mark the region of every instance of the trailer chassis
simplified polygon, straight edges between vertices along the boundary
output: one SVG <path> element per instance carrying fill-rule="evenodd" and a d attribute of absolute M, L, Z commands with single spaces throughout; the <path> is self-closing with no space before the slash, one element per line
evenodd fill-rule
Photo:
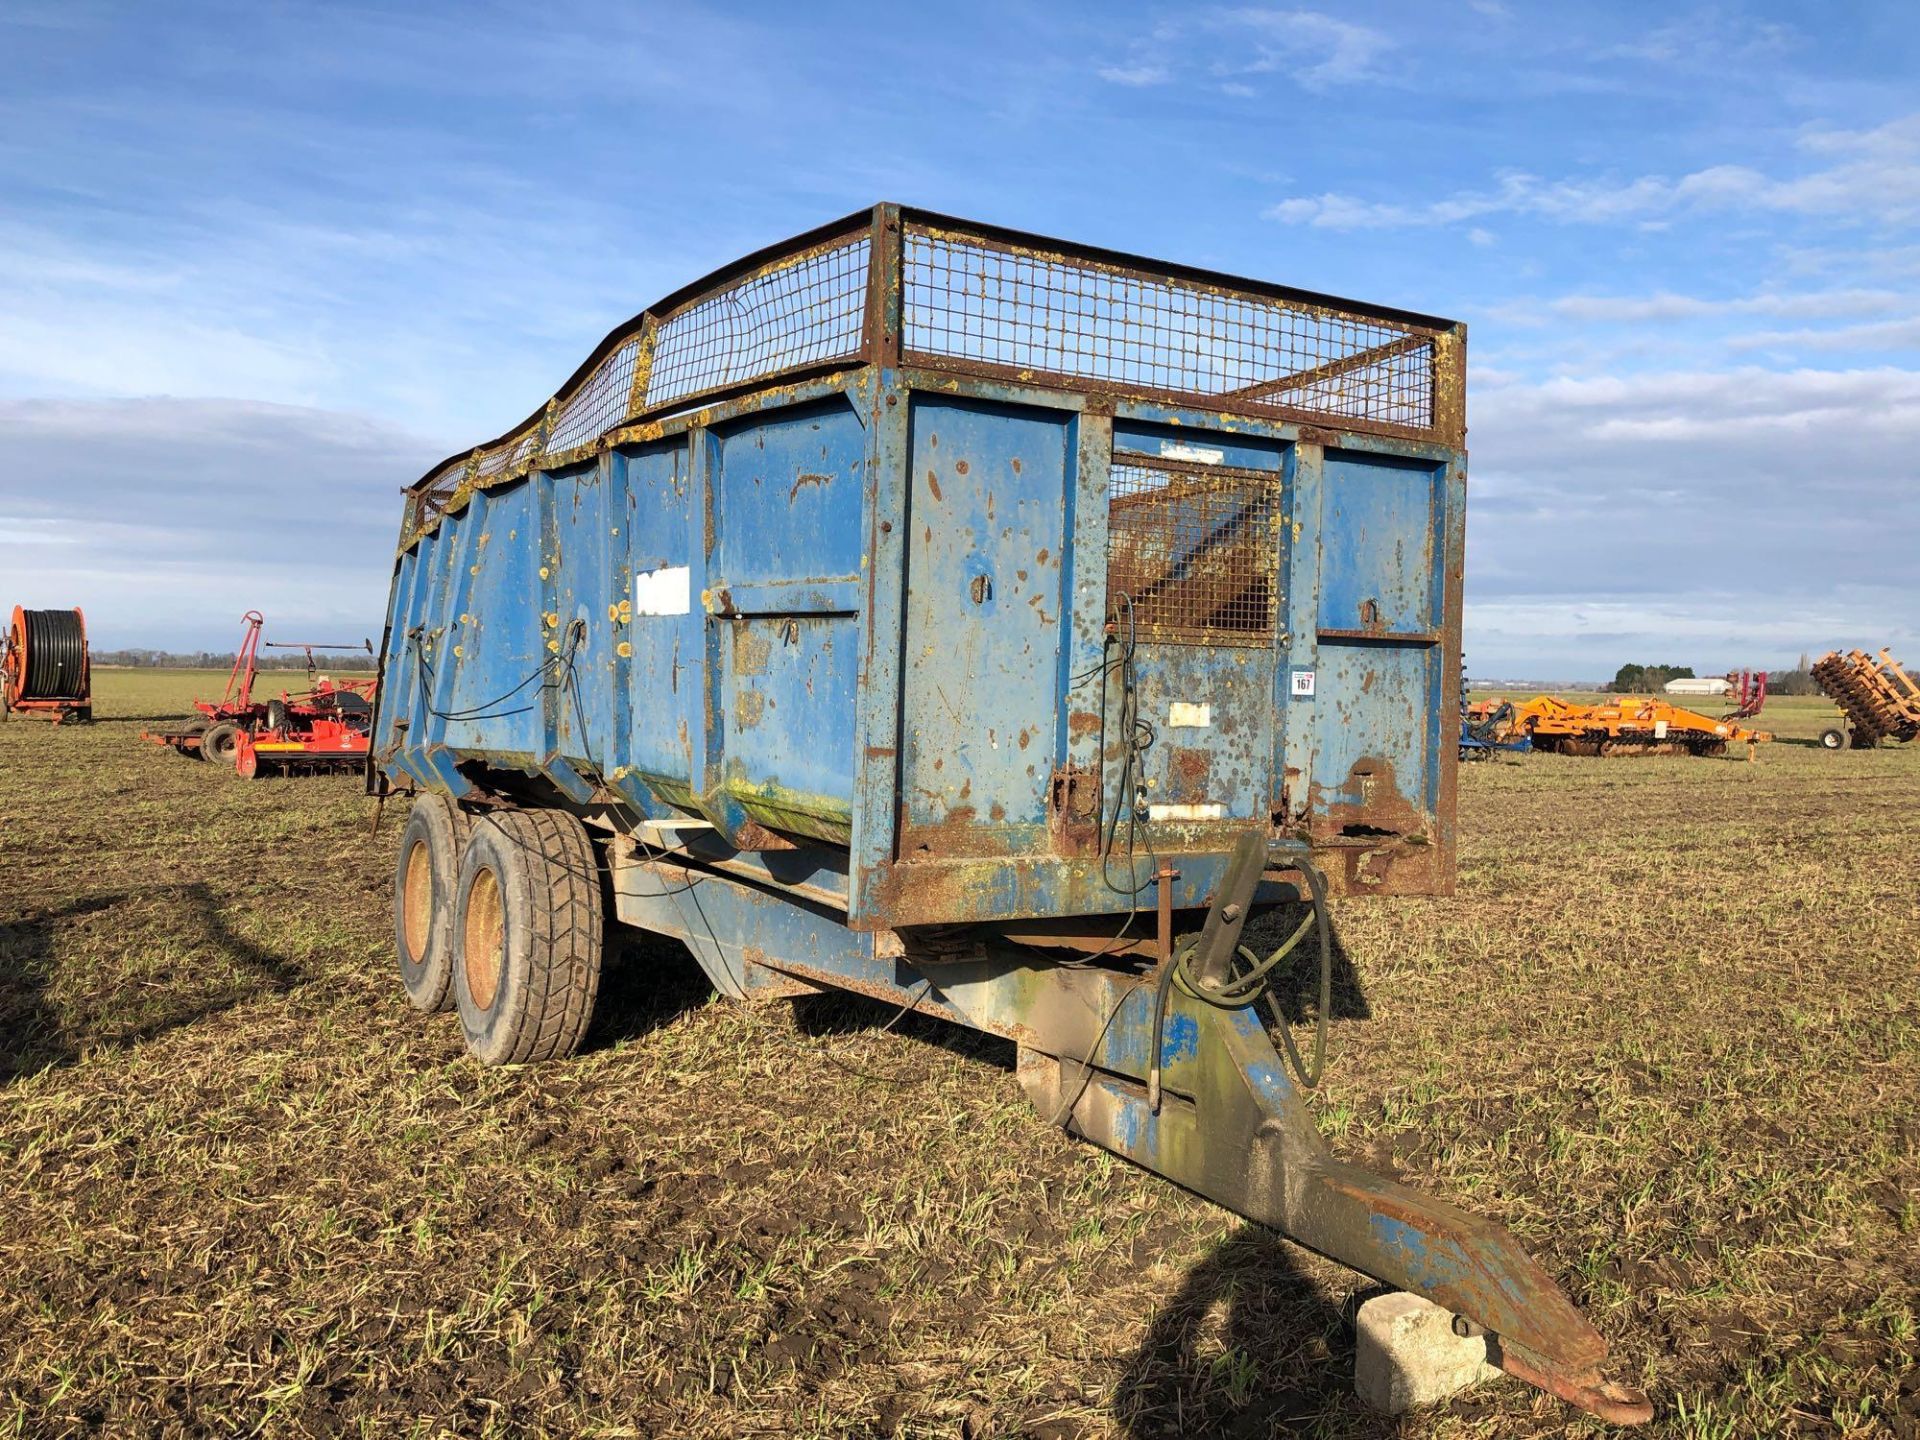
<path fill-rule="evenodd" d="M 1498 1224 L 1332 1156 L 1255 1002 L 1229 1008 L 1170 991 L 1156 1027 L 1156 989 L 1176 950 L 1169 907 L 1161 906 L 1158 959 L 1149 969 L 1112 963 L 1069 966 L 977 927 L 962 950 L 900 931 L 856 932 L 834 911 L 629 841 L 615 841 L 610 858 L 615 911 L 621 921 L 682 939 L 721 989 L 738 999 L 769 999 L 844 990 L 948 1019 L 1016 1042 L 1020 1084 L 1037 1111 L 1055 1125 L 1381 1282 L 1425 1296 L 1454 1314 L 1459 1332 L 1486 1336 L 1491 1364 L 1613 1424 L 1641 1424 L 1653 1414 L 1645 1394 L 1603 1378 L 1607 1345 L 1542 1268 Z M 1198 934 L 1237 937 L 1249 903 L 1304 898 L 1305 888 L 1286 851 L 1276 850 L 1253 868 L 1256 885 L 1235 885 L 1233 861 Z"/>

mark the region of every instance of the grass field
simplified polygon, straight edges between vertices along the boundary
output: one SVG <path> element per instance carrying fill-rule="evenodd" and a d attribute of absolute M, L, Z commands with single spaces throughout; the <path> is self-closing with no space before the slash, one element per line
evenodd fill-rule
<path fill-rule="evenodd" d="M 1400 1425 L 1369 1417 L 1354 1401 L 1345 1307 L 1363 1281 L 1043 1127 L 1023 1101 L 1003 1045 L 850 1001 L 749 1009 L 718 1002 L 676 946 L 638 939 L 613 959 L 588 1054 L 552 1067 L 488 1072 L 467 1060 L 453 1019 L 413 1015 L 390 974 L 391 811 L 377 838 L 355 779 L 241 781 L 135 738 L 223 676 L 105 671 L 93 728 L 0 727 L 0 1435 L 294 1434 L 644 1436 L 1539 1436 L 1600 1432 L 1558 1403 L 1504 1379 Z M 1615 1374 L 1654 1392 L 1659 1436 L 1916 1435 L 1920 1402 L 1920 748 L 1826 754 L 1805 743 L 1830 710 L 1808 701 L 1770 705 L 1760 760 L 1530 758 L 1475 765 L 1463 774 L 1461 894 L 1452 901 L 1341 902 L 1337 922 L 1350 966 L 1317 1113 L 1335 1149 L 1498 1218 L 1540 1257 L 1615 1344 Z"/>

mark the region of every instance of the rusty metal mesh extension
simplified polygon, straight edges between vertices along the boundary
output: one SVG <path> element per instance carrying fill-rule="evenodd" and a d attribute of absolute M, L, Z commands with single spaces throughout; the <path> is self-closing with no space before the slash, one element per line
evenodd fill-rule
<path fill-rule="evenodd" d="M 858 355 L 862 348 L 871 240 L 864 234 L 851 241 L 805 254 L 716 292 L 662 321 L 657 332 L 644 408 L 650 409 L 731 384 L 770 376 L 807 365 Z"/>
<path fill-rule="evenodd" d="M 1121 452 L 1112 457 L 1109 487 L 1108 597 L 1110 611 L 1124 614 L 1123 596 L 1130 597 L 1134 627 L 1140 638 L 1165 642 L 1257 646 L 1271 645 L 1275 629 L 1281 477 L 1273 473 L 1171 461 Z"/>
<path fill-rule="evenodd" d="M 1013 237 L 923 215 L 888 223 L 881 207 L 724 271 L 698 290 L 654 308 L 607 340 L 592 368 L 511 435 L 444 462 L 411 490 L 409 534 L 458 501 L 464 483 L 492 484 L 540 465 L 580 460 L 618 426 L 841 363 L 892 363 L 886 333 L 868 334 L 868 316 L 886 314 L 893 279 L 899 281 L 900 357 L 910 364 L 1148 397 L 1228 411 L 1347 425 L 1458 443 L 1459 347 L 1441 348 L 1447 322 L 1375 313 L 1339 302 Z M 890 231 L 899 223 L 897 260 L 890 241 L 876 257 L 874 237 Z"/>
<path fill-rule="evenodd" d="M 1102 261 L 1017 248 L 921 225 L 908 225 L 904 237 L 903 346 L 913 357 L 1066 378 L 1116 389 L 1200 397 L 1226 409 L 1306 411 L 1334 418 L 1426 429 L 1434 424 L 1434 349 L 1432 333 L 1387 320 L 1130 270 Z"/>
<path fill-rule="evenodd" d="M 472 465 L 475 479 L 484 481 L 590 445 L 636 413 L 691 400 L 738 383 L 770 378 L 810 365 L 857 357 L 862 353 L 871 241 L 863 230 L 779 260 L 728 283 L 657 320 L 646 319 L 618 341 L 579 384 L 555 398 L 542 419 L 472 456 L 455 457 L 433 474 L 423 488 L 429 496 L 445 500 Z"/>

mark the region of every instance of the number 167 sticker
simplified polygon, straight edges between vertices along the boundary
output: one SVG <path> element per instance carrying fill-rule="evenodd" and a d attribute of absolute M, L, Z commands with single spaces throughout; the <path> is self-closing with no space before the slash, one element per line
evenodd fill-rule
<path fill-rule="evenodd" d="M 1316 693 L 1316 672 L 1312 670 L 1297 670 L 1291 673 L 1291 695 L 1296 698 L 1312 698 Z"/>

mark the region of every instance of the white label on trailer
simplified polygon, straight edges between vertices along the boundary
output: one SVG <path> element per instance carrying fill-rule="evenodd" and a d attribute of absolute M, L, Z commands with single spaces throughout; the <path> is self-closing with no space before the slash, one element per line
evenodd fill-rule
<path fill-rule="evenodd" d="M 1225 451 L 1219 449 L 1189 445 L 1179 441 L 1163 440 L 1160 446 L 1160 453 L 1163 458 L 1212 465 L 1222 464 L 1225 459 Z"/>
<path fill-rule="evenodd" d="M 1316 692 L 1316 672 L 1312 670 L 1295 670 L 1291 676 L 1291 695 L 1295 698 L 1312 698 Z"/>
<path fill-rule="evenodd" d="M 691 612 L 690 571 L 688 566 L 671 566 L 635 573 L 632 612 L 637 615 L 684 615 Z"/>
<path fill-rule="evenodd" d="M 1657 720 L 1654 727 L 1655 739 L 1664 739 L 1668 731 L 1668 722 L 1665 720 Z"/>
<path fill-rule="evenodd" d="M 1185 822 L 1218 820 L 1226 817 L 1226 806 L 1220 803 L 1204 803 L 1200 804 L 1154 804 L 1149 806 L 1149 817 L 1152 822 Z"/>
<path fill-rule="evenodd" d="M 1176 702 L 1170 704 L 1168 722 L 1169 728 L 1211 728 L 1211 703 Z"/>

